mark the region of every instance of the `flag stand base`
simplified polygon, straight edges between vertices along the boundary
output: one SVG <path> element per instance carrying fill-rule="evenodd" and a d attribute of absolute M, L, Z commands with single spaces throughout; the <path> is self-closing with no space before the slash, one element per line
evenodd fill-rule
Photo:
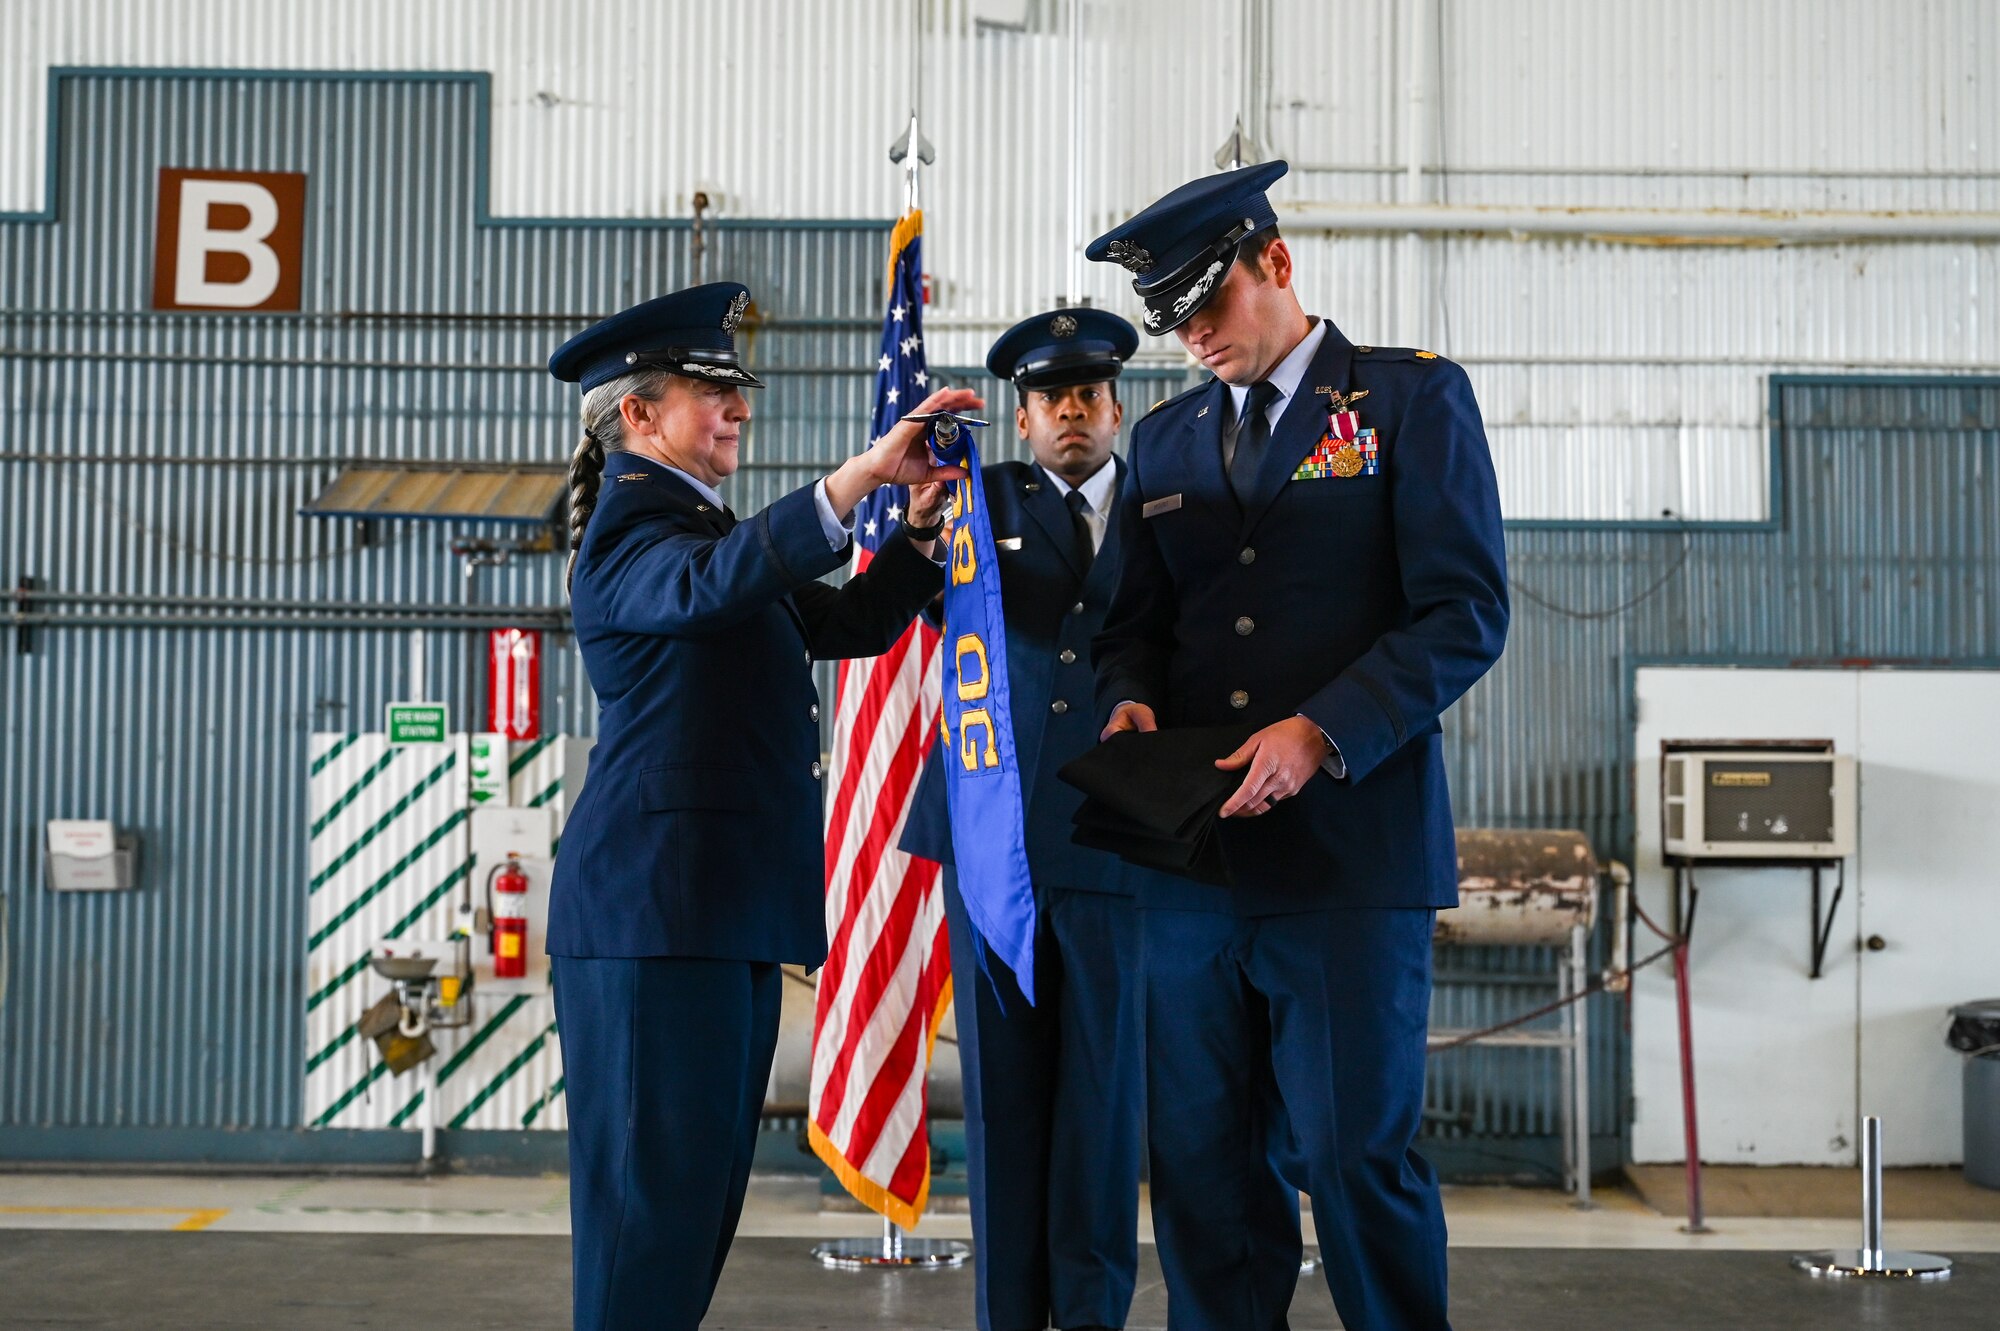
<path fill-rule="evenodd" d="M 830 1268 L 850 1270 L 894 1268 L 899 1269 L 950 1269 L 963 1265 L 972 1254 L 969 1245 L 958 1241 L 909 1238 L 897 1225 L 885 1218 L 883 1233 L 879 1239 L 848 1238 L 824 1242 L 812 1248 L 812 1254 L 822 1265 Z"/>
<path fill-rule="evenodd" d="M 1791 1259 L 1793 1267 L 1817 1278 L 1936 1281 L 1951 1278 L 1952 1259 L 1936 1254 L 1885 1249 L 1883 1241 L 1882 1124 L 1879 1116 L 1865 1116 L 1861 1144 L 1862 1246 L 1796 1255 Z"/>

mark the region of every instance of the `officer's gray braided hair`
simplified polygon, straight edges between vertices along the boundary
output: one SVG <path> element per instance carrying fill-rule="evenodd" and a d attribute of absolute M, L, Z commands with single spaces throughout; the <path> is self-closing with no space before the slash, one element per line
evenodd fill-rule
<path fill-rule="evenodd" d="M 580 412 L 584 432 L 573 453 L 568 473 L 570 554 L 566 576 L 566 588 L 573 580 L 575 562 L 589 520 L 597 501 L 606 454 L 623 443 L 624 427 L 620 404 L 627 395 L 635 395 L 647 401 L 658 401 L 664 394 L 671 376 L 663 370 L 646 370 L 619 377 L 591 389 L 583 395 Z"/>

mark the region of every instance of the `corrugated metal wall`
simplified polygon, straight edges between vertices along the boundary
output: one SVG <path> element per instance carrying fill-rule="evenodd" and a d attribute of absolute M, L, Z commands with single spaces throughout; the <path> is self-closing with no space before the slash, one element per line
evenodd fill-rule
<path fill-rule="evenodd" d="M 1578 827 L 1607 852 L 1630 857 L 1633 840 L 1631 677 L 1638 663 L 1663 661 L 1835 665 L 1842 662 L 2000 668 L 2000 378 L 1881 379 L 1797 376 L 1772 381 L 1784 493 L 1779 526 L 1767 531 L 1512 530 L 1508 542 L 1515 611 L 1506 655 L 1446 720 L 1456 816 L 1463 825 Z M 1550 1069 L 1539 1082 L 1502 1071 L 1502 1050 L 1444 1054 L 1433 1069 L 1431 1109 L 1446 1117 L 1470 1114 L 1463 1126 L 1439 1128 L 1444 1136 L 1546 1132 L 1556 1120 L 1553 1055 L 1523 1054 Z M 1620 1003 L 1593 999 L 1593 1132 L 1618 1133 L 1627 1100 Z M 1465 1025 L 1527 1005 L 1496 980 L 1441 992 L 1435 1011 Z M 1441 954 L 1441 970 L 1520 974 L 1551 964 L 1532 950 L 1469 949 Z"/>
<path fill-rule="evenodd" d="M 590 314 L 688 280 L 687 231 L 667 226 L 477 224 L 481 80 L 93 76 L 62 82 L 59 221 L 0 220 L 0 278 L 12 294 L 0 316 L 0 576 L 76 591 L 453 605 L 463 591 L 441 527 L 392 526 L 371 546 L 349 525 L 294 517 L 344 455 L 554 460 L 570 440 L 570 399 L 535 369 L 553 341 Z M 13 976 L 0 1019 L 0 1126 L 282 1130 L 298 1124 L 307 734 L 373 728 L 386 700 L 410 693 L 403 635 L 282 629 L 42 630 L 31 653 L 0 652 L 7 762 L 0 764 L 0 867 L 12 906 L 4 938 Z M 1608 854 L 1630 845 L 1623 682 L 1633 660 L 1658 656 L 1995 658 L 1995 389 L 1961 382 L 1877 393 L 1802 384 L 1782 398 L 1784 420 L 1815 425 L 1786 435 L 1778 531 L 1513 531 L 1517 628 L 1508 659 L 1457 711 L 1449 728 L 1462 823 L 1582 826 Z M 884 235 L 875 225 L 728 227 L 711 234 L 710 268 L 750 282 L 768 319 L 753 354 L 773 374 L 738 487 L 746 512 L 852 447 L 866 397 Z M 166 164 L 303 169 L 312 174 L 307 312 L 299 317 L 147 314 L 153 171 Z M 1432 1095 L 1446 1134 L 1546 1140 L 1555 1122 L 1553 1058 L 1479 1050 L 1441 1062 Z M 40 828 L 47 817 L 107 815 L 144 835 L 145 889 L 117 897 L 57 897 L 40 889 Z M 1439 1021 L 1467 1026 L 1520 1006 L 1549 959 L 1533 952 L 1469 950 L 1444 957 Z M 559 560 L 544 555 L 478 573 L 477 599 L 528 606 L 559 601 Z M 571 654 L 554 651 L 545 725 L 590 734 L 592 706 Z M 1597 1013 L 1597 1134 L 1616 1134 L 1622 1097 L 1615 1009 Z M 1610 411 L 1623 401 L 1612 379 L 1534 370 L 1522 382 Z M 431 633 L 432 692 L 458 699 L 460 632 Z M 1691 372 L 1696 387 L 1763 394 L 1764 374 L 1738 362 Z M 1579 285 L 1550 298 L 1548 324 L 1588 293 Z"/>
<path fill-rule="evenodd" d="M 63 82 L 60 221 L 0 221 L 0 279 L 11 296 L 0 318 L 0 577 L 66 592 L 131 594 L 141 605 L 58 609 L 145 615 L 150 595 L 220 597 L 245 616 L 261 601 L 457 605 L 466 592 L 445 524 L 383 524 L 373 545 L 351 524 L 295 516 L 348 455 L 559 462 L 572 443 L 573 396 L 539 370 L 551 345 L 589 316 L 688 281 L 688 233 L 668 226 L 475 226 L 478 159 L 465 149 L 487 90 L 480 80 L 100 77 Z M 429 632 L 429 689 L 408 680 L 406 633 L 155 627 L 35 630 L 30 652 L 1 652 L 0 868 L 11 904 L 5 940 L 13 979 L 0 1018 L 0 1124 L 30 1127 L 281 1129 L 300 1123 L 307 745 L 311 730 L 377 730 L 386 701 L 424 691 L 464 708 L 464 630 Z M 773 379 L 750 439 L 746 509 L 800 482 L 802 461 L 848 455 L 863 421 L 886 227 L 724 230 L 710 237 L 710 263 L 754 285 L 769 321 L 754 354 Z M 147 313 L 154 179 L 161 165 L 299 169 L 310 175 L 305 313 L 218 317 Z M 58 896 L 40 888 L 42 823 L 67 816 L 111 818 L 143 836 L 144 889 L 130 894 Z M 513 606 L 560 603 L 562 557 L 548 553 L 477 573 L 474 598 Z M 552 643 L 542 723 L 552 732 L 594 733 L 594 707 L 573 651 Z"/>
<path fill-rule="evenodd" d="M 1419 201 L 1616 208 L 2000 211 L 2000 172 L 1988 158 L 2000 110 L 2000 7 L 1983 0 L 1682 0 L 1642 10 L 1584 0 L 1434 0 L 1420 51 L 1409 0 L 1079 0 L 1084 51 L 1073 67 L 1066 0 L 746 0 L 725 5 L 654 0 L 441 0 L 417 7 L 392 0 L 204 0 L 165 8 L 138 0 L 0 6 L 0 209 L 40 206 L 45 69 L 63 64 L 472 69 L 493 73 L 492 209 L 499 216 L 685 218 L 699 189 L 729 218 L 886 217 L 901 203 L 900 179 L 883 154 L 913 103 L 912 58 L 922 52 L 927 132 L 939 151 L 926 183 L 937 303 L 927 323 L 939 361 L 975 364 L 992 332 L 1065 289 L 1070 148 L 1082 152 L 1085 238 L 1203 170 L 1240 111 L 1268 152 L 1294 162 L 1280 204 Z M 1361 342 L 1426 345 L 1468 363 L 1492 424 L 1505 501 L 1516 518 L 1753 521 L 1767 515 L 1760 380 L 1773 370 L 1971 368 L 2000 362 L 2000 245 L 1971 242 L 1770 247 L 1298 234 L 1302 292 Z M 1419 184 L 1410 185 L 1406 89 L 1413 69 L 1428 88 Z M 1082 289 L 1102 306 L 1131 309 L 1119 270 L 1086 264 Z M 1070 91 L 1080 84 L 1082 135 L 1070 134 Z"/>
<path fill-rule="evenodd" d="M 0 220 L 0 276 L 12 296 L 0 313 L 0 579 L 65 592 L 129 596 L 134 604 L 40 607 L 64 614 L 294 616 L 259 604 L 456 606 L 464 601 L 537 607 L 561 603 L 561 555 L 528 555 L 465 580 L 447 538 L 477 524 L 357 524 L 297 517 L 348 456 L 550 463 L 567 457 L 575 397 L 540 370 L 550 346 L 589 317 L 691 280 L 686 226 L 477 224 L 477 137 L 486 82 L 475 77 L 191 77 L 101 74 L 61 82 L 58 220 Z M 1 651 L 0 878 L 11 906 L 0 941 L 14 981 L 0 1009 L 0 1129 L 287 1129 L 302 1122 L 307 740 L 313 730 L 375 730 L 390 699 L 442 696 L 463 716 L 468 668 L 463 629 L 426 631 L 427 684 L 410 679 L 405 632 L 160 626 L 34 629 L 28 651 Z M 769 380 L 732 494 L 747 513 L 853 451 L 865 427 L 887 224 L 717 229 L 708 237 L 707 269 L 749 282 L 765 318 L 749 353 Z M 303 170 L 309 175 L 306 309 L 298 315 L 155 314 L 148 305 L 155 170 L 164 165 Z M 142 836 L 143 891 L 59 897 L 40 888 L 42 824 L 66 816 L 107 816 Z M 573 650 L 558 640 L 546 657 L 545 728 L 594 734 L 594 705 Z M 1137 371 L 1126 395 L 1141 407 L 1179 385 L 1178 370 Z M 162 610 L 153 597 L 218 597 L 219 608 Z M 993 381 L 963 368 L 957 376 L 997 394 Z M 991 453 L 1020 454 L 1006 429 Z"/>

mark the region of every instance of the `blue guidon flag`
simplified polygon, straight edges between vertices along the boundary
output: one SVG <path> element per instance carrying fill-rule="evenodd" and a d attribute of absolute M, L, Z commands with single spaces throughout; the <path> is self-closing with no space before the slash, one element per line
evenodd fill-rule
<path fill-rule="evenodd" d="M 983 502 L 979 455 L 972 428 L 939 421 L 932 432 L 931 451 L 940 463 L 965 467 L 969 476 L 954 483 L 948 571 L 944 596 L 943 661 L 940 731 L 959 888 L 971 923 L 993 954 L 1010 968 L 1025 999 L 1033 1005 L 1036 906 L 1026 854 L 1021 778 L 1012 728 L 1001 581 L 991 521 Z"/>

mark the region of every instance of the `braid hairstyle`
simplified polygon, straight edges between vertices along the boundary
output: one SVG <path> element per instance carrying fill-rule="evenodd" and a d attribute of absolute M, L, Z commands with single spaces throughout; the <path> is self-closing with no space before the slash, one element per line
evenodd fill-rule
<path fill-rule="evenodd" d="M 600 487 L 606 451 L 600 440 L 586 430 L 571 456 L 568 473 L 569 519 L 569 556 L 566 571 L 566 590 L 573 587 L 574 568 L 586 526 L 594 509 Z"/>
<path fill-rule="evenodd" d="M 666 371 L 648 370 L 619 377 L 588 390 L 583 397 L 580 412 L 584 432 L 572 454 L 568 472 L 570 554 L 566 574 L 566 588 L 573 588 L 574 569 L 586 528 L 597 502 L 607 452 L 623 444 L 622 400 L 629 395 L 656 402 L 665 394 L 671 376 Z"/>

